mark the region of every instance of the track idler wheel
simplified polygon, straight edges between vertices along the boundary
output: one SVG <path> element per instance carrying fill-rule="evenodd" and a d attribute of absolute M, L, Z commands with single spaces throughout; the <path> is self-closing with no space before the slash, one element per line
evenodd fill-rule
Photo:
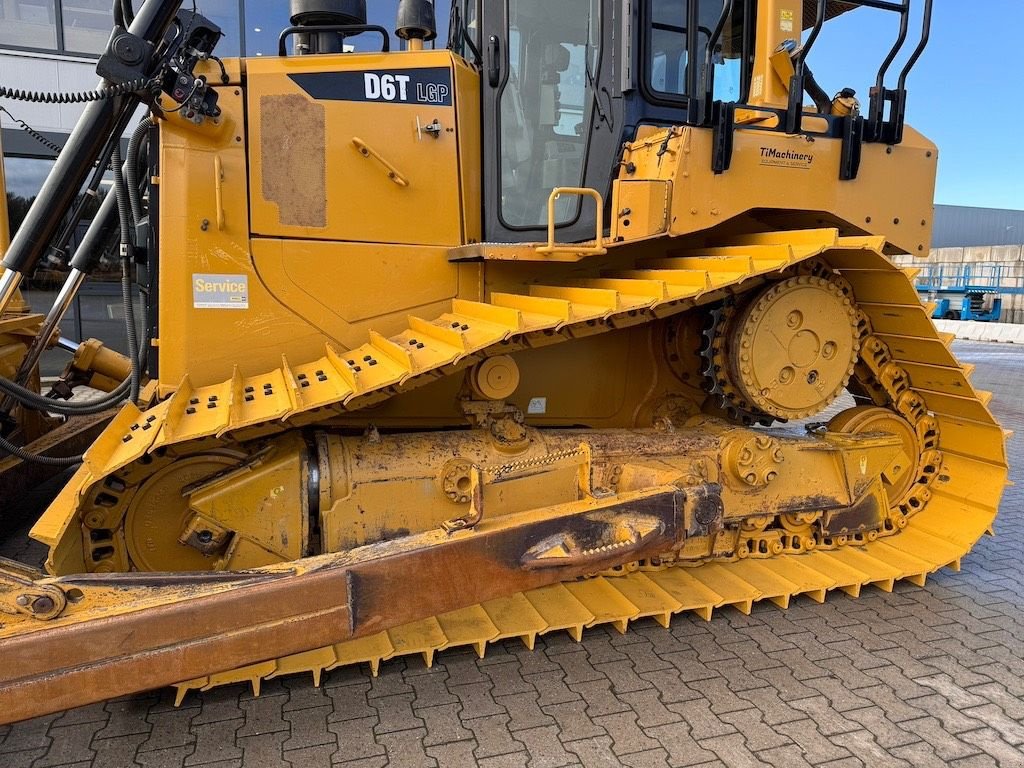
<path fill-rule="evenodd" d="M 882 481 L 892 508 L 897 508 L 910 495 L 919 477 L 918 467 L 924 447 L 913 425 L 899 414 L 887 408 L 871 406 L 858 406 L 840 413 L 828 423 L 828 431 L 857 435 L 872 433 L 883 433 L 898 436 L 902 442 L 906 460 L 894 462 L 882 476 Z"/>

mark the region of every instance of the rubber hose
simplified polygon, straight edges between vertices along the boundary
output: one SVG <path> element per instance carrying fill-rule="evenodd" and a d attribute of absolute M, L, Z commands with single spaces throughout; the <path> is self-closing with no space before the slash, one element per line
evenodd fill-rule
<path fill-rule="evenodd" d="M 138 365 L 138 341 L 135 324 L 134 307 L 131 294 L 131 264 L 133 250 L 130 237 L 131 217 L 126 184 L 119 146 L 115 146 L 111 157 L 114 176 L 114 189 L 119 217 L 120 227 L 121 261 L 121 284 L 129 358 L 131 362 L 130 388 L 129 397 L 131 402 L 137 402 L 140 386 L 140 373 Z"/>
<path fill-rule="evenodd" d="M 52 457 L 29 453 L 11 442 L 0 436 L 0 450 L 8 453 L 29 462 L 51 466 L 56 466 L 67 467 L 82 463 L 83 455 L 78 455 L 63 457 Z"/>
<path fill-rule="evenodd" d="M 142 199 L 139 187 L 139 154 L 143 141 L 153 123 L 148 116 L 135 128 L 130 138 L 127 149 L 127 161 L 125 165 L 125 176 L 133 223 L 136 227 L 143 217 L 142 206 Z"/>

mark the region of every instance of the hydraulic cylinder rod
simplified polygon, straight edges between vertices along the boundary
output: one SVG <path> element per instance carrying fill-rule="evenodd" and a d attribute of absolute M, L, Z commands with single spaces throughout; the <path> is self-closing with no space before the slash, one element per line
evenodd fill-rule
<path fill-rule="evenodd" d="M 15 383 L 24 384 L 35 367 L 87 276 L 98 264 L 102 255 L 104 241 L 117 225 L 116 194 L 111 190 L 106 196 L 70 263 L 70 271 L 24 358 L 14 379 Z M 14 404 L 13 398 L 6 396 L 0 402 L 0 414 L 9 412 Z"/>
<path fill-rule="evenodd" d="M 2 262 L 6 270 L 0 277 L 0 315 L 5 310 L 24 277 L 31 273 L 59 228 L 61 221 L 71 207 L 86 177 L 125 111 L 134 109 L 139 103 L 138 95 L 127 95 L 89 102 L 14 238 Z M 158 43 L 175 17 L 181 0 L 146 0 L 128 29 L 131 33 L 152 43 Z M 98 89 L 111 88 L 111 82 L 101 78 Z"/>

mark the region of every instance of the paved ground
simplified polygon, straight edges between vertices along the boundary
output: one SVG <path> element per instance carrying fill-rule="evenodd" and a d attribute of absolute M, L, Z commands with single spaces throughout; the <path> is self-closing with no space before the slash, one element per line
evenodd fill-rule
<path fill-rule="evenodd" d="M 839 593 L 820 606 L 800 597 L 785 614 L 770 604 L 757 605 L 750 617 L 727 609 L 708 624 L 692 616 L 676 616 L 670 630 L 641 621 L 625 636 L 606 629 L 591 630 L 579 645 L 562 634 L 543 638 L 531 655 L 515 641 L 498 644 L 479 662 L 470 652 L 443 653 L 431 670 L 415 658 L 387 663 L 376 680 L 364 669 L 335 671 L 316 690 L 307 678 L 270 682 L 257 700 L 239 686 L 191 696 L 176 710 L 168 691 L 121 699 L 7 727 L 0 726 L 0 764 L 6 768 L 65 766 L 99 768 L 203 766 L 221 768 L 352 766 L 750 766 L 1024 766 L 1024 388 L 1024 346 L 957 343 L 960 358 L 977 363 L 976 385 L 996 391 L 995 410 L 1006 426 L 1020 430 L 1010 447 L 1017 487 L 1007 490 L 996 538 L 983 540 L 958 574 L 938 573 L 923 590 L 903 583 L 891 594 L 868 589 L 858 601 Z M 32 557 L 32 549 L 8 544 L 0 553 Z"/>

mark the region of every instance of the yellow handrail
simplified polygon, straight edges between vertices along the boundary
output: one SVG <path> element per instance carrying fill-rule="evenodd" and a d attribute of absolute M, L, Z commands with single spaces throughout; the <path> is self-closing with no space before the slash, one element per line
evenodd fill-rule
<path fill-rule="evenodd" d="M 538 253 L 548 253 L 569 252 L 588 255 L 603 255 L 607 253 L 607 249 L 603 245 L 604 213 L 604 205 L 602 195 L 594 189 L 578 187 L 557 187 L 552 190 L 548 200 L 548 245 L 537 248 Z M 555 203 L 562 194 L 591 197 L 595 200 L 596 208 L 596 233 L 593 245 L 559 244 L 555 243 Z"/>

